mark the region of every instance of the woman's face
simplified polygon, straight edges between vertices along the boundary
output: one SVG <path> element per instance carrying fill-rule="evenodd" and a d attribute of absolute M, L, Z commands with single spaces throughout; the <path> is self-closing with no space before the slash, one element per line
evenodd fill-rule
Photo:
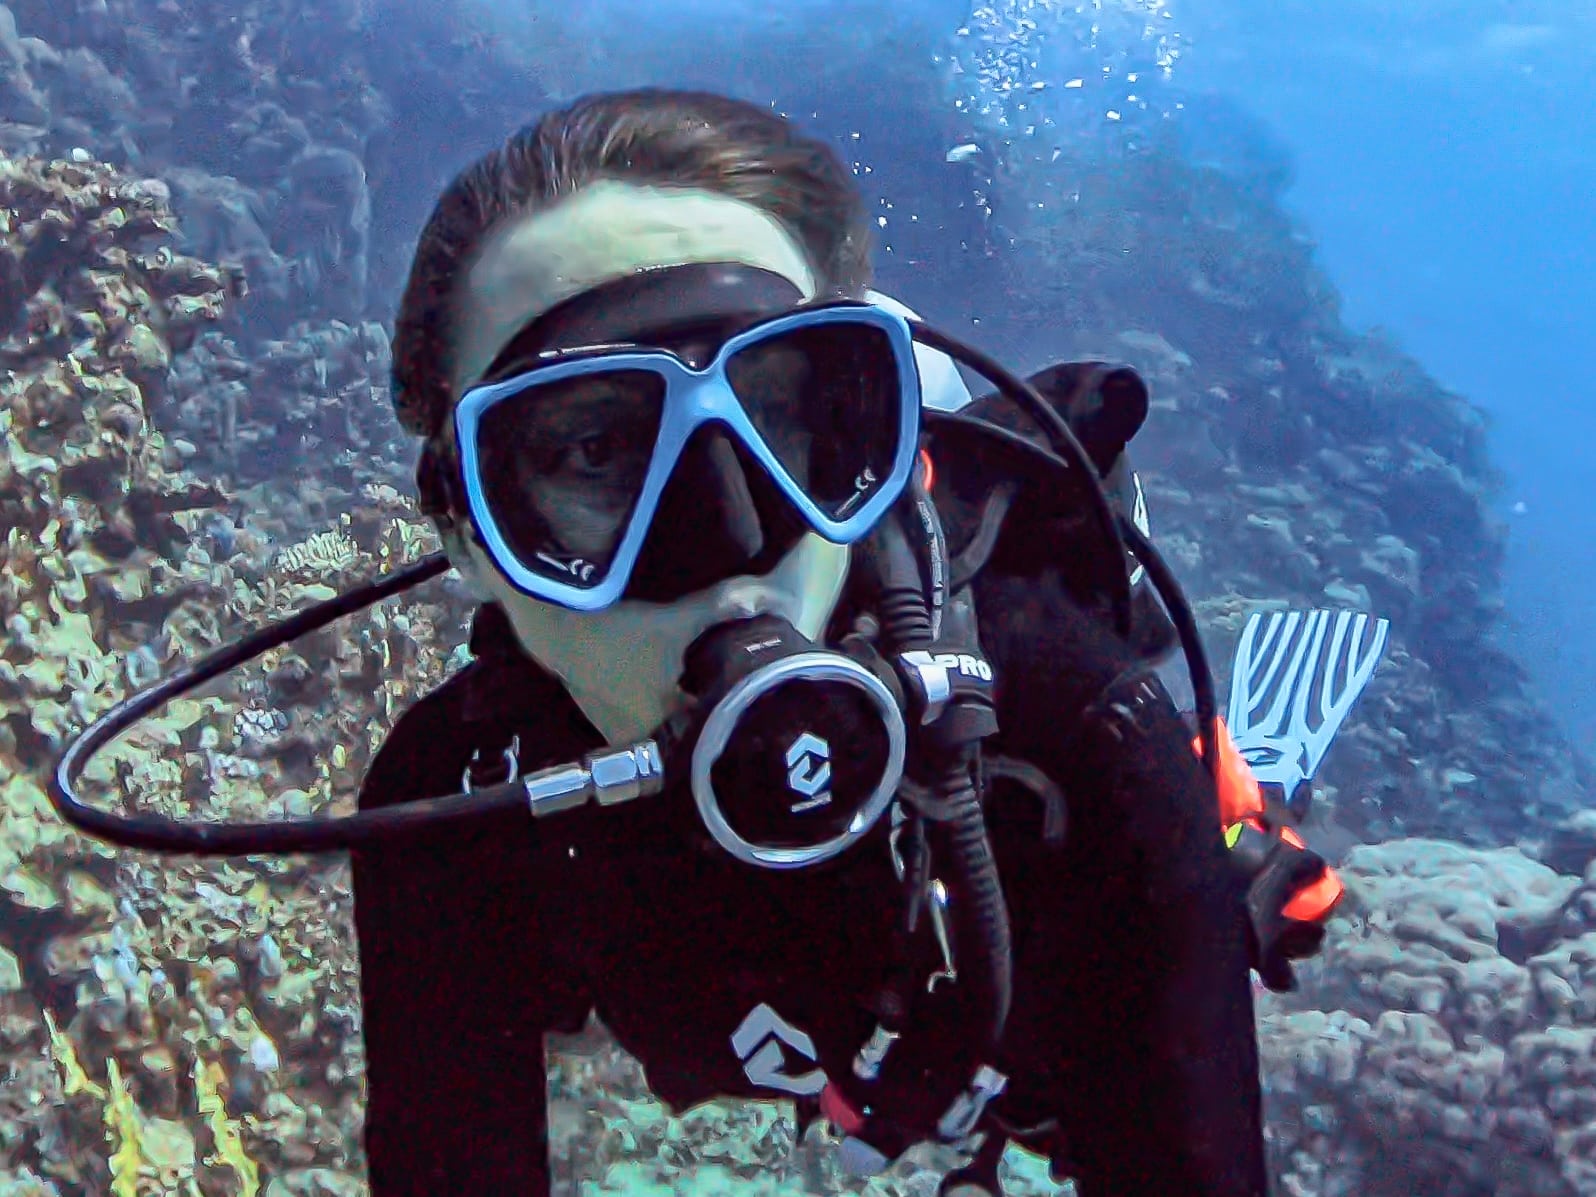
<path fill-rule="evenodd" d="M 742 263 L 782 277 L 793 305 L 815 297 L 816 284 L 800 245 L 772 216 L 750 205 L 711 193 L 604 182 L 566 199 L 550 210 L 511 222 L 486 240 L 458 295 L 452 380 L 456 399 L 490 370 L 499 378 L 518 363 L 498 361 L 520 331 L 556 306 L 607 282 L 652 269 L 696 263 Z M 819 637 L 840 594 L 848 565 L 848 549 L 807 532 L 766 574 L 719 578 L 667 604 L 625 600 L 601 612 L 576 612 L 532 599 L 511 587 L 475 542 L 460 537 L 448 546 L 452 557 L 509 616 L 526 651 L 563 680 L 580 706 L 611 743 L 634 742 L 658 726 L 683 698 L 677 686 L 686 649 L 706 630 L 728 619 L 778 614 L 808 637 Z M 576 382 L 527 409 L 490 463 L 539 516 L 539 534 L 573 557 L 603 560 L 614 549 L 652 452 L 657 421 L 648 409 L 662 398 L 642 382 L 611 378 Z M 753 388 L 773 407 L 799 400 L 805 379 L 802 356 L 785 346 L 740 362 L 738 386 Z M 723 338 L 663 345 L 698 367 L 709 360 Z M 641 339 L 634 329 L 584 329 L 584 344 Z M 808 446 L 784 445 L 799 460 Z"/>

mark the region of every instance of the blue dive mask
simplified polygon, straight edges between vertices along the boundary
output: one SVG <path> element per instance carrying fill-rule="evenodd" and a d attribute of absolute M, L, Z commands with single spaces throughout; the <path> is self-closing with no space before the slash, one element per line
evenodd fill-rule
<path fill-rule="evenodd" d="M 807 526 L 834 543 L 851 544 L 866 535 L 905 490 L 918 450 L 921 399 L 910 328 L 902 317 L 871 305 L 843 301 L 792 311 L 754 324 L 726 340 L 701 368 L 666 348 L 609 345 L 540 353 L 531 369 L 471 388 L 455 407 L 454 419 L 466 505 L 481 541 L 504 577 L 525 594 L 575 610 L 598 611 L 616 602 L 626 589 L 668 482 L 696 431 L 714 424 L 756 463 Z M 694 553 L 690 537 L 678 551 Z"/>

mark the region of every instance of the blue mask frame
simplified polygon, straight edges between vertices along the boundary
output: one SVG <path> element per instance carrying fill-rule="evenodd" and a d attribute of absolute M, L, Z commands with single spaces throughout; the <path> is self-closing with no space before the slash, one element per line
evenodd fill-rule
<path fill-rule="evenodd" d="M 849 545 L 863 538 L 903 494 L 915 467 L 920 427 L 921 391 L 910 325 L 904 318 L 876 306 L 849 301 L 801 310 L 762 321 L 727 340 L 705 367 L 697 370 L 666 349 L 583 349 L 557 355 L 553 361 L 499 382 L 473 387 L 462 396 L 453 415 L 467 506 L 478 538 L 503 576 L 521 593 L 577 611 L 592 612 L 611 607 L 625 591 L 667 483 L 693 433 L 708 423 L 720 423 L 749 451 L 813 530 L 836 544 Z M 524 567 L 501 532 L 482 488 L 477 438 L 482 417 L 490 408 L 533 385 L 623 369 L 650 371 L 667 384 L 660 429 L 643 485 L 605 579 L 595 588 L 565 583 Z M 896 455 L 886 480 L 867 501 L 840 523 L 829 518 L 788 474 L 760 436 L 726 378 L 725 364 L 741 349 L 795 329 L 847 323 L 879 330 L 887 336 L 896 360 L 901 408 Z"/>

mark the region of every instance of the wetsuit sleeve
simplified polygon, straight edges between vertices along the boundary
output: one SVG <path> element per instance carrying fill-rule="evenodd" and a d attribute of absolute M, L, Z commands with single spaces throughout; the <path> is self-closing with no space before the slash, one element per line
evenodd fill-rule
<path fill-rule="evenodd" d="M 543 1032 L 559 999 L 539 953 L 525 814 L 514 811 L 361 849 L 353 854 L 355 920 L 359 946 L 368 1092 L 365 1144 L 372 1197 L 433 1197 L 441 1193 L 499 1193 L 543 1197 L 549 1185 Z M 364 809 L 460 789 L 447 717 L 417 708 L 402 719 L 368 773 L 359 803 Z"/>
<path fill-rule="evenodd" d="M 1088 716 L 1065 787 L 1078 798 L 1071 805 L 1071 830 L 1097 859 L 1093 887 L 1099 903 L 1095 934 L 1090 934 L 1085 995 L 1118 991 L 1119 1002 L 1083 1001 L 1072 1020 L 1080 1030 L 1072 1046 L 1097 1080 L 1070 1118 L 1086 1131 L 1075 1140 L 1084 1197 L 1178 1192 L 1196 1197 L 1265 1197 L 1265 1179 L 1258 1052 L 1249 976 L 1250 950 L 1245 882 L 1228 858 L 1216 820 L 1212 785 L 1186 743 L 1184 724 L 1160 682 L 1151 673 L 1115 683 Z"/>
<path fill-rule="evenodd" d="M 1076 611 L 1037 602 L 1034 590 L 1022 585 L 987 597 L 1011 603 L 1003 631 L 1005 737 L 1061 784 L 1068 804 L 1067 840 L 1060 855 L 1024 879 L 1030 932 L 1025 988 L 1036 995 L 1039 1045 L 1050 1052 L 1069 1163 L 1083 1197 L 1264 1197 L 1266 1190 L 1257 1034 L 1250 985 L 1246 886 L 1222 842 L 1213 781 L 1203 773 L 1175 705 L 1153 673 L 1125 672 L 1128 653 Z M 1060 736 L 1057 729 L 1074 723 L 1074 734 Z"/>

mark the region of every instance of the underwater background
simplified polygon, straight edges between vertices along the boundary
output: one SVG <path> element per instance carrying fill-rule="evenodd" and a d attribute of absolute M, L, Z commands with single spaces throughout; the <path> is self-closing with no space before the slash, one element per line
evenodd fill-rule
<path fill-rule="evenodd" d="M 1391 648 L 1327 759 L 1309 839 L 1339 867 L 1350 893 L 1296 994 L 1259 996 L 1272 1163 L 1282 1195 L 1596 1195 L 1596 815 L 1587 747 L 1593 718 L 1589 467 L 1592 286 L 1588 82 L 1575 76 L 1590 18 L 1536 3 L 1169 6 L 1157 0 L 737 3 L 618 0 L 578 7 L 467 0 L 6 0 L 0 22 L 0 1197 L 360 1195 L 362 1058 L 348 863 L 342 859 L 167 861 L 94 843 L 57 819 L 41 786 L 66 737 L 135 688 L 273 619 L 424 556 L 437 544 L 411 502 L 414 449 L 389 410 L 387 333 L 416 234 L 446 178 L 543 109 L 588 90 L 649 83 L 704 86 L 771 104 L 835 143 L 878 211 L 877 285 L 1020 371 L 1087 356 L 1132 363 L 1153 387 L 1153 414 L 1132 450 L 1147 488 L 1154 536 L 1193 600 L 1221 678 L 1248 613 L 1273 606 L 1361 607 L 1392 620 Z M 461 665 L 469 598 L 443 580 L 307 637 L 168 707 L 91 767 L 82 790 L 93 803 L 199 819 L 343 813 L 397 713 Z M 596 1028 L 558 1044 L 549 1068 L 559 1193 L 930 1195 L 949 1160 L 920 1152 L 869 1182 L 845 1177 L 817 1130 L 800 1142 L 783 1106 L 715 1103 L 673 1118 L 650 1097 L 639 1069 Z M 1009 1193 L 1054 1193 L 1041 1161 L 1014 1151 L 1004 1165 Z"/>

